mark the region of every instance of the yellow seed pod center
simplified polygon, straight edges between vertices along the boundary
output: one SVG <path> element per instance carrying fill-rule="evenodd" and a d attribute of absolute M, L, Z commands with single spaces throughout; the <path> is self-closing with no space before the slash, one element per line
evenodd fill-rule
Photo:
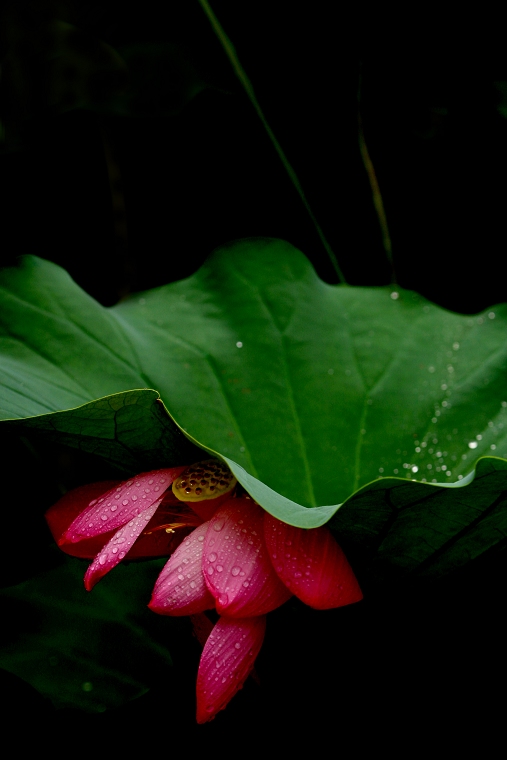
<path fill-rule="evenodd" d="M 175 496 L 180 500 L 186 502 L 195 502 L 217 498 L 233 490 L 237 482 L 227 465 L 215 459 L 210 459 L 190 466 L 173 482 L 172 489 Z"/>

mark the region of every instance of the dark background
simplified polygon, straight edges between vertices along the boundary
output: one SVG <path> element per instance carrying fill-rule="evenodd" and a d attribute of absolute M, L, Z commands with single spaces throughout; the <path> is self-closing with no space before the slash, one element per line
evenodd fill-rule
<path fill-rule="evenodd" d="M 262 235 L 287 239 L 307 255 L 322 278 L 332 284 L 337 278 L 313 226 L 197 2 L 76 2 L 2 3 L 0 92 L 1 266 L 13 264 L 20 254 L 31 253 L 61 264 L 84 289 L 107 306 L 134 292 L 192 275 L 214 247 L 235 238 Z M 212 4 L 249 75 L 268 120 L 298 174 L 313 210 L 350 284 L 383 286 L 391 277 L 358 144 L 358 81 L 362 73 L 361 108 L 367 144 L 376 170 L 389 223 L 398 282 L 448 309 L 471 314 L 505 300 L 505 212 L 507 195 L 507 56 L 499 19 L 440 11 L 313 3 L 216 1 Z M 247 746 L 263 746 L 271 728 L 283 747 L 329 735 L 360 748 L 371 740 L 385 747 L 405 736 L 468 735 L 497 723 L 493 681 L 502 676 L 504 565 L 503 556 L 475 563 L 470 569 L 425 588 L 407 587 L 344 610 L 316 613 L 294 601 L 269 616 L 268 636 L 258 660 L 261 688 L 251 681 L 214 723 L 198 729 L 193 723 L 193 691 L 199 654 L 185 621 L 176 622 L 171 632 L 175 682 L 156 685 L 148 694 L 118 710 L 91 716 L 70 710 L 56 712 L 29 687 L 6 674 L 14 717 L 41 723 L 42 737 L 87 736 L 92 750 L 101 735 L 120 744 L 126 724 L 145 746 L 176 749 L 184 742 L 246 741 Z M 48 539 L 40 515 L 59 495 L 57 483 L 68 487 L 107 475 L 89 458 L 45 446 L 32 470 L 40 474 L 38 497 L 27 505 L 34 525 L 25 539 L 30 561 L 15 562 L 15 549 L 4 547 L 5 582 L 12 583 L 38 571 Z M 3 465 L 14 471 L 25 455 L 22 444 L 13 443 Z"/>

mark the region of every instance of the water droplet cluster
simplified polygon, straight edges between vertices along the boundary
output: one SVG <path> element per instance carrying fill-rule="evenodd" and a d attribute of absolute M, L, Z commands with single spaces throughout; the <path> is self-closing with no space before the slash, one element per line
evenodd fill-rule
<path fill-rule="evenodd" d="M 507 441 L 507 401 L 494 400 L 497 389 L 494 372 L 482 374 L 479 389 L 491 387 L 492 393 L 490 398 L 483 394 L 472 424 L 461 418 L 461 409 L 470 368 L 462 355 L 468 340 L 468 332 L 480 329 L 478 325 L 485 325 L 496 316 L 493 311 L 482 316 L 469 318 L 466 326 L 459 329 L 451 336 L 448 344 L 425 365 L 420 365 L 421 372 L 414 377 L 414 395 L 419 402 L 428 403 L 425 420 L 417 423 L 407 436 L 403 436 L 400 448 L 390 454 L 385 453 L 378 462 L 377 477 L 402 476 L 424 482 L 452 482 L 462 479 L 474 466 L 478 458 L 485 455 L 503 454 Z"/>
<path fill-rule="evenodd" d="M 173 482 L 172 489 L 174 494 L 179 500 L 187 502 L 196 502 L 216 498 L 233 490 L 237 482 L 227 465 L 215 459 L 211 459 L 190 466 Z"/>
<path fill-rule="evenodd" d="M 136 517 L 156 501 L 161 499 L 170 482 L 167 474 L 163 471 L 154 471 L 147 476 L 143 475 L 137 476 L 89 503 L 89 509 L 84 512 L 74 525 L 75 536 L 79 537 L 96 535 L 99 526 L 102 532 L 114 529 L 124 525 L 125 521 Z M 73 540 L 77 540 L 74 536 Z"/>

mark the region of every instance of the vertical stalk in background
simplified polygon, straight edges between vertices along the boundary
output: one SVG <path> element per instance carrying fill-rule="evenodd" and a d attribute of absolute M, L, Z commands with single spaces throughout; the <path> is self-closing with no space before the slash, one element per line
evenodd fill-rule
<path fill-rule="evenodd" d="M 396 276 L 392 251 L 392 244 L 383 202 L 374 166 L 370 156 L 364 133 L 361 111 L 361 88 L 362 80 L 361 63 L 360 68 L 357 99 L 358 129 L 358 136 L 360 152 L 370 185 L 374 207 L 376 212 L 381 232 L 383 245 L 385 253 L 391 268 L 391 278 L 392 284 L 396 284 Z"/>
<path fill-rule="evenodd" d="M 129 250 L 126 207 L 120 167 L 114 149 L 114 144 L 106 129 L 102 126 L 102 140 L 110 188 L 112 207 L 115 251 L 118 270 L 121 275 L 117 295 L 118 299 L 122 300 L 130 295 L 132 283 L 135 279 L 135 265 Z"/>
<path fill-rule="evenodd" d="M 233 45 L 223 29 L 207 0 L 197 0 L 210 21 L 211 25 L 248 97 L 263 125 L 287 173 L 310 217 L 324 248 L 339 279 L 343 284 L 347 283 L 339 265 L 335 254 L 327 240 L 310 206 L 294 169 L 288 160 L 282 148 L 267 121 L 256 97 L 251 83 L 239 60 Z"/>

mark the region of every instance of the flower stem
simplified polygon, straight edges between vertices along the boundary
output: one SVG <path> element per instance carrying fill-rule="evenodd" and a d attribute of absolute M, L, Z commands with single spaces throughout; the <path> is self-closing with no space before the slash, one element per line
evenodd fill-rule
<path fill-rule="evenodd" d="M 326 238 L 322 229 L 311 208 L 295 171 L 291 165 L 265 117 L 254 91 L 253 87 L 243 67 L 240 62 L 234 47 L 213 11 L 208 0 L 198 0 L 225 52 L 253 107 L 259 117 L 270 140 L 277 153 L 311 220 L 340 282 L 346 285 L 346 281 L 335 254 Z"/>
<path fill-rule="evenodd" d="M 361 87 L 362 75 L 360 71 L 359 77 L 358 92 L 357 100 L 358 104 L 357 115 L 358 113 L 358 136 L 360 152 L 368 178 L 372 194 L 372 198 L 381 232 L 383 247 L 387 258 L 391 268 L 391 280 L 392 284 L 396 284 L 396 276 L 392 251 L 392 244 L 390 235 L 382 197 L 375 170 L 374 165 L 371 159 L 365 137 L 361 112 Z"/>

